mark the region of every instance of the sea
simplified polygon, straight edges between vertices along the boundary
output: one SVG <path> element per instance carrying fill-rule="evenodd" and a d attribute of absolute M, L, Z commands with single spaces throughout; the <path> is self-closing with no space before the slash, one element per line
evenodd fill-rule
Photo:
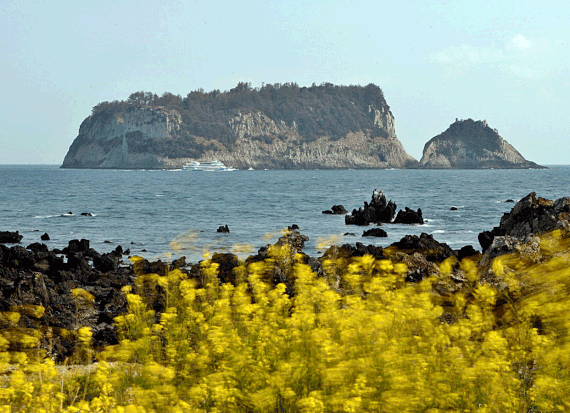
<path fill-rule="evenodd" d="M 407 235 L 426 233 L 456 249 L 470 244 L 479 250 L 478 234 L 499 225 L 501 216 L 515 205 L 507 200 L 517 201 L 531 192 L 548 199 L 570 196 L 570 165 L 553 165 L 543 170 L 414 170 L 410 169 L 344 170 L 242 170 L 230 172 L 214 172 L 171 170 L 112 170 L 62 169 L 57 165 L 0 165 L 0 231 L 19 231 L 23 237 L 21 245 L 43 242 L 51 248 L 64 248 L 71 239 L 87 239 L 98 252 L 108 252 L 120 246 L 134 255 L 166 261 L 185 256 L 188 262 L 197 262 L 209 254 L 233 252 L 244 258 L 268 243 L 274 243 L 287 226 L 298 225 L 301 233 L 309 237 L 303 252 L 317 257 L 331 245 L 364 243 L 385 247 Z M 361 237 L 366 227 L 345 225 L 344 216 L 322 214 L 334 205 L 341 204 L 349 211 L 370 202 L 374 189 L 381 191 L 400 208 L 422 209 L 425 225 L 383 224 L 388 238 Z M 217 228 L 223 225 L 229 226 L 230 233 L 218 233 Z M 49 236 L 49 241 L 41 241 L 40 236 L 46 232 Z"/>

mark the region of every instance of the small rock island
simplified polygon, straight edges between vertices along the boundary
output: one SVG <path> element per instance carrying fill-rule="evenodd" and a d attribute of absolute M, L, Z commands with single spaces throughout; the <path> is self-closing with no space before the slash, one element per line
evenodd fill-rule
<path fill-rule="evenodd" d="M 463 120 L 456 120 L 446 131 L 434 137 L 425 144 L 420 164 L 422 168 L 444 169 L 448 168 L 465 169 L 547 169 L 537 164 L 527 160 L 510 144 L 500 136 L 497 130 L 489 127 L 486 121 L 475 121 L 471 119 Z"/>

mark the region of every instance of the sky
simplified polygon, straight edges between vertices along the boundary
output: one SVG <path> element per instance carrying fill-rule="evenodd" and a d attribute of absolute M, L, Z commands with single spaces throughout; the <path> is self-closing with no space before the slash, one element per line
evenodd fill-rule
<path fill-rule="evenodd" d="M 396 134 L 409 154 L 420 160 L 425 142 L 447 129 L 456 118 L 484 120 L 528 159 L 541 164 L 570 164 L 570 24 L 570 4 L 567 0 L 469 1 L 377 1 L 293 0 L 239 1 L 99 0 L 95 2 L 2 0 L 0 15 L 0 164 L 61 164 L 84 119 L 91 113 L 91 108 L 101 101 L 124 100 L 135 91 L 168 92 L 184 96 L 194 90 L 229 90 L 242 80 L 258 88 L 264 83 L 297 82 L 301 87 L 326 82 L 342 85 L 373 83 L 381 87 L 395 118 Z"/>

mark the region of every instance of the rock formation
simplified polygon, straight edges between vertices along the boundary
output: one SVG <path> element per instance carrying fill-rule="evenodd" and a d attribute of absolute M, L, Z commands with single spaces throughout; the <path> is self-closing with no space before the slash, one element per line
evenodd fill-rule
<path fill-rule="evenodd" d="M 445 243 L 441 243 L 435 240 L 432 235 L 422 233 L 419 237 L 416 235 L 407 235 L 401 239 L 401 240 L 390 245 L 390 247 L 403 251 L 409 254 L 420 253 L 424 255 L 428 261 L 435 262 L 441 262 L 450 256 L 455 255 L 453 250 Z"/>
<path fill-rule="evenodd" d="M 537 197 L 535 192 L 532 192 L 517 203 L 512 209 L 510 213 L 505 213 L 501 219 L 499 227 L 495 227 L 490 231 L 485 231 L 479 234 L 478 239 L 483 251 L 488 256 L 498 256 L 515 250 L 519 244 L 530 241 L 533 236 L 540 235 L 558 229 L 566 231 L 570 230 L 570 197 L 561 198 L 555 201 Z"/>
<path fill-rule="evenodd" d="M 378 224 L 391 222 L 395 215 L 397 205 L 392 200 L 387 201 L 385 194 L 381 191 L 379 192 L 375 189 L 372 195 L 372 199 L 370 203 L 365 202 L 364 207 L 360 207 L 358 210 L 354 209 L 350 215 L 345 215 L 345 225 L 368 225 L 372 223 Z"/>
<path fill-rule="evenodd" d="M 384 193 L 375 189 L 372 195 L 372 199 L 370 203 L 365 202 L 363 207 L 353 210 L 351 214 L 345 216 L 345 225 L 368 225 L 372 223 L 377 224 L 387 223 L 404 224 L 424 224 L 421 208 L 415 211 L 407 207 L 403 210 L 399 210 L 395 220 L 397 205 L 391 200 L 388 202 Z M 327 214 L 327 211 L 322 212 Z M 330 210 L 328 213 L 332 213 Z"/>
<path fill-rule="evenodd" d="M 143 95 L 139 91 L 123 102 L 104 102 L 93 108 L 93 114 L 84 120 L 63 162 L 62 168 L 178 169 L 191 161 L 219 160 L 228 166 L 245 169 L 358 168 L 400 168 L 417 166 L 418 162 L 407 154 L 395 133 L 394 118 L 379 88 L 375 85 L 345 87 L 328 84 L 303 88 L 293 85 L 264 86 L 260 89 L 253 89 L 241 82 L 237 88 L 227 92 L 192 92 L 184 99 L 170 95 L 168 99 Z"/>
<path fill-rule="evenodd" d="M 397 215 L 393 223 L 398 224 L 420 224 L 420 225 L 424 224 L 423 216 L 422 212 L 420 208 L 416 211 L 413 210 L 405 206 L 405 210 L 400 210 Z"/>
<path fill-rule="evenodd" d="M 178 163 L 172 163 L 168 157 L 157 154 L 153 147 L 158 147 L 172 143 L 182 123 L 181 115 L 175 110 L 162 107 L 133 107 L 130 111 L 123 113 L 99 113 L 88 117 L 81 125 L 77 136 L 64 159 L 62 167 L 73 168 L 138 168 L 145 169 L 177 167 Z"/>
<path fill-rule="evenodd" d="M 330 209 L 332 210 L 325 210 L 321 212 L 324 214 L 343 215 L 347 214 L 348 212 L 344 207 L 343 205 L 332 205 L 334 206 Z"/>
<path fill-rule="evenodd" d="M 373 228 L 363 232 L 362 237 L 388 237 L 387 232 L 380 228 Z"/>
<path fill-rule="evenodd" d="M 444 132 L 436 136 L 425 144 L 422 157 L 420 161 L 420 166 L 426 168 L 512 168 L 544 168 L 535 163 L 527 160 L 510 144 L 499 135 L 497 130 L 489 127 L 486 121 L 475 121 L 471 119 L 457 120 Z"/>
<path fill-rule="evenodd" d="M 23 236 L 19 234 L 19 231 L 12 232 L 8 231 L 0 231 L 0 243 L 18 243 L 22 240 Z"/>

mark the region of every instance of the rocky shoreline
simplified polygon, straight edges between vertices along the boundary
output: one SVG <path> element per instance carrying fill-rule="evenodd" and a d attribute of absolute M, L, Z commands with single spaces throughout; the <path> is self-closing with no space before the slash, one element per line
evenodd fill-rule
<path fill-rule="evenodd" d="M 0 315 L 18 311 L 20 317 L 16 327 L 5 316 L 0 317 L 0 329 L 11 329 L 20 335 L 33 330 L 42 332 L 42 347 L 50 357 L 62 360 L 71 355 L 77 343 L 76 329 L 87 325 L 93 332 L 94 348 L 100 348 L 118 342 L 112 319 L 126 311 L 127 303 L 120 288 L 134 285 L 138 276 L 146 274 L 166 275 L 173 270 L 179 270 L 200 284 L 204 283 L 204 263 L 187 263 L 184 257 L 168 263 L 160 261 L 152 262 L 142 258 L 129 262 L 128 253 L 119 246 L 113 252 L 100 254 L 91 247 L 89 240 L 71 240 L 66 248 L 49 250 L 45 244 L 35 243 L 25 247 L 17 244 L 21 239 L 19 234 L 0 232 L 3 237 L 0 241 Z M 285 283 L 289 296 L 295 295 L 290 269 L 299 261 L 309 265 L 316 274 L 325 277 L 327 263 L 334 262 L 345 269 L 355 257 L 370 255 L 377 259 L 386 259 L 407 265 L 406 282 L 416 282 L 441 272 L 438 263 L 455 256 L 456 262 L 468 257 L 480 267 L 490 267 L 492 260 L 498 256 L 513 252 L 540 255 L 540 243 L 537 236 L 555 230 L 570 233 L 570 197 L 553 201 L 536 197 L 536 193 L 531 193 L 516 204 L 511 211 L 502 217 L 499 226 L 479 234 L 481 252 L 468 245 L 456 251 L 425 233 L 419 236 L 409 235 L 385 248 L 360 243 L 329 247 L 321 257 L 311 257 L 302 252 L 307 239 L 294 224 L 275 244 L 264 246 L 254 255 L 242 261 L 234 254 L 214 254 L 210 257 L 211 263 L 217 264 L 219 282 L 235 284 L 243 269 L 254 263 L 264 261 L 273 263 L 266 271 L 266 279 L 274 285 Z M 386 200 L 382 192 L 375 191 L 371 203 L 349 215 L 376 223 L 380 217 L 394 219 L 396 205 Z M 165 307 L 159 291 L 153 291 L 153 306 L 158 318 Z M 459 285 L 465 278 L 456 265 L 453 270 L 454 281 Z M 277 247 L 281 251 L 279 260 L 274 259 Z M 422 214 L 406 208 L 405 214 Z M 38 315 L 39 307 L 46 310 Z M 341 284 L 332 288 L 343 289 Z M 15 244 L 8 247 L 2 243 Z"/>

